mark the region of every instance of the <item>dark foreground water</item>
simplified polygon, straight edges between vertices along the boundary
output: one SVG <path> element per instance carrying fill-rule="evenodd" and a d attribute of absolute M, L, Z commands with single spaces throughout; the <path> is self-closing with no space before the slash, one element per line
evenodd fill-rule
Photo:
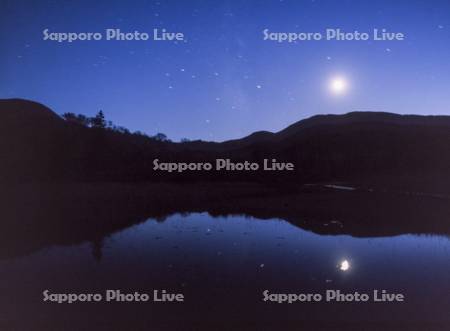
<path fill-rule="evenodd" d="M 0 323 L 4 330 L 103 329 L 212 329 L 277 329 L 282 326 L 297 329 L 305 325 L 310 329 L 325 327 L 336 328 L 386 327 L 414 329 L 450 329 L 450 239 L 446 236 L 404 234 L 393 237 L 369 238 L 357 238 L 346 235 L 317 235 L 278 219 L 264 220 L 241 216 L 212 217 L 205 212 L 186 215 L 175 214 L 163 221 L 150 219 L 104 238 L 74 246 L 55 246 L 46 248 L 26 256 L 11 258 L 0 261 Z M 93 302 L 62 304 L 43 301 L 43 291 L 48 289 L 50 293 L 100 293 L 104 296 L 107 289 L 117 289 L 124 293 L 148 293 L 152 296 L 154 289 L 183 294 L 186 301 L 178 303 L 144 302 Z M 322 295 L 322 302 L 279 303 L 264 301 L 264 290 L 268 293 L 317 293 Z M 343 294 L 368 293 L 370 302 L 326 302 L 326 290 L 340 290 Z M 373 290 L 404 294 L 404 302 L 373 302 Z"/>

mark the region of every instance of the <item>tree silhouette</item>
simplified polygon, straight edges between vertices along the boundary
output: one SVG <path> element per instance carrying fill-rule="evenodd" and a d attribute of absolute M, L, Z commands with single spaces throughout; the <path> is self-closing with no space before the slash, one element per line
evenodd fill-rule
<path fill-rule="evenodd" d="M 126 128 L 122 126 L 117 126 L 113 125 L 112 130 L 116 132 L 118 132 L 124 134 L 130 134 L 130 131 Z"/>
<path fill-rule="evenodd" d="M 94 117 L 88 117 L 84 115 L 80 114 L 76 114 L 69 112 L 63 114 L 62 118 L 68 122 L 74 123 L 80 125 L 91 128 L 102 129 L 108 130 L 127 135 L 131 135 L 140 136 L 150 139 L 156 140 L 162 142 L 172 142 L 164 133 L 158 133 L 155 135 L 150 137 L 149 135 L 144 132 L 138 131 L 132 133 L 126 128 L 122 126 L 117 126 L 111 121 L 105 119 L 105 115 L 101 109 Z M 186 142 L 190 141 L 185 138 L 181 141 Z"/>
<path fill-rule="evenodd" d="M 154 136 L 153 137 L 154 139 L 160 141 L 168 141 L 168 137 L 164 134 L 162 133 L 158 133 Z"/>
<path fill-rule="evenodd" d="M 90 125 L 90 119 L 87 117 L 81 114 L 76 115 L 76 114 L 70 112 L 62 114 L 64 115 L 61 116 L 68 122 L 74 123 L 79 125 L 86 126 L 86 127 Z"/>
<path fill-rule="evenodd" d="M 100 110 L 95 117 L 91 118 L 91 126 L 95 128 L 99 128 L 103 129 L 106 128 L 106 123 L 104 114 L 102 110 Z"/>

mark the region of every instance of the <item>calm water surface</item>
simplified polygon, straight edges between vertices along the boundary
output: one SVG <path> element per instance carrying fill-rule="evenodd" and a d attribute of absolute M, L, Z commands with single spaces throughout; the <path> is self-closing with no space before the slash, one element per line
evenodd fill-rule
<path fill-rule="evenodd" d="M 241 216 L 213 217 L 206 213 L 184 215 L 176 214 L 162 221 L 151 219 L 104 238 L 74 246 L 57 246 L 47 248 L 28 256 L 0 261 L 0 279 L 1 303 L 4 314 L 1 320 L 6 326 L 24 313 L 36 319 L 35 325 L 43 325 L 59 316 L 82 315 L 89 311 L 99 319 L 106 316 L 120 320 L 133 320 L 135 314 L 145 312 L 149 323 L 168 317 L 179 326 L 189 322 L 224 320 L 224 324 L 242 320 L 274 322 L 279 321 L 323 321 L 331 323 L 345 321 L 366 323 L 372 321 L 427 323 L 437 323 L 442 327 L 450 326 L 450 241 L 447 236 L 411 235 L 377 238 L 357 238 L 345 235 L 320 235 L 306 231 L 279 219 L 263 220 Z M 186 302 L 179 304 L 142 303 L 138 304 L 121 303 L 107 304 L 98 303 L 65 305 L 42 303 L 42 292 L 45 288 L 55 293 L 79 292 L 88 293 L 103 293 L 107 289 L 119 289 L 125 293 L 133 292 L 150 293 L 156 289 L 185 294 Z M 324 293 L 328 289 L 335 289 L 345 293 L 371 293 L 375 289 L 404 294 L 405 303 L 305 303 L 283 304 L 264 302 L 262 293 L 265 289 L 275 293 Z"/>

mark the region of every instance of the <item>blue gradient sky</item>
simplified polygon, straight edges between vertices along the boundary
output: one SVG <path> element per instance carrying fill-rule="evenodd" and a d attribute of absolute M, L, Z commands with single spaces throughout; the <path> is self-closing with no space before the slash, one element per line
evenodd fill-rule
<path fill-rule="evenodd" d="M 108 118 L 119 125 L 153 134 L 163 132 L 175 140 L 185 137 L 192 139 L 221 140 L 241 137 L 258 130 L 277 131 L 303 118 L 320 113 L 341 113 L 358 110 L 426 114 L 450 114 L 450 1 L 355 1 L 287 1 L 84 1 L 47 1 L 3 0 L 0 16 L 0 98 L 20 97 L 44 103 L 59 113 L 73 112 L 91 115 L 102 109 Z M 262 31 L 266 28 L 272 31 L 299 32 L 321 32 L 327 28 L 339 28 L 345 31 L 371 31 L 376 28 L 405 33 L 406 41 L 384 42 L 345 42 L 327 41 L 280 44 L 263 40 Z M 137 30 L 150 33 L 154 27 L 184 33 L 187 42 L 130 41 L 126 42 L 110 41 L 59 43 L 42 40 L 42 31 L 47 28 L 54 32 L 103 32 L 107 28 L 119 28 L 126 32 Z M 347 94 L 337 97 L 332 95 L 326 88 L 328 80 L 337 73 L 346 76 L 351 86 Z"/>

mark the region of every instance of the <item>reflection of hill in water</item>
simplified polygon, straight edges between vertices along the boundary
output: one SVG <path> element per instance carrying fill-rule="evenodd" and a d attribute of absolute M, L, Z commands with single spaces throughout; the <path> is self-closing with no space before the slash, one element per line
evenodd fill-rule
<path fill-rule="evenodd" d="M 239 214 L 247 215 L 261 219 L 280 218 L 304 229 L 323 234 L 347 234 L 366 237 L 387 236 L 409 233 L 424 234 L 450 234 L 450 227 L 447 221 L 450 214 L 450 205 L 447 198 L 432 197 L 362 191 L 341 191 L 308 186 L 299 189 L 287 188 L 281 193 L 279 189 L 253 184 L 205 184 L 185 185 L 163 184 L 64 184 L 47 185 L 44 190 L 42 185 L 32 185 L 14 186 L 9 189 L 3 188 L 1 198 L 5 207 L 1 209 L 0 256 L 11 257 L 29 253 L 49 245 L 58 244 L 66 245 L 89 241 L 93 242 L 93 250 L 100 259 L 102 239 L 114 232 L 151 218 L 161 221 L 173 213 L 207 212 L 213 216 Z"/>
<path fill-rule="evenodd" d="M 367 186 L 404 190 L 430 191 L 448 195 L 450 160 L 448 149 L 450 138 L 450 116 L 403 116 L 394 114 L 357 112 L 343 115 L 319 115 L 298 122 L 277 133 L 257 132 L 241 139 L 218 143 L 198 141 L 174 143 L 101 126 L 90 127 L 61 118 L 46 106 L 24 100 L 0 100 L 0 153 L 5 156 L 0 165 L 0 200 L 3 206 L 0 210 L 0 254 L 4 256 L 23 254 L 51 244 L 72 244 L 87 240 L 92 241 L 96 257 L 101 258 L 101 239 L 113 232 L 149 218 L 162 219 L 174 213 L 208 212 L 212 215 L 245 214 L 261 219 L 280 218 L 305 229 L 328 234 L 345 233 L 357 236 L 384 236 L 405 233 L 449 233 L 449 226 L 444 223 L 450 213 L 448 199 L 444 197 L 411 196 L 363 191 L 341 191 L 301 185 L 316 182 L 349 182 Z M 153 171 L 152 162 L 156 158 L 169 162 L 213 162 L 217 158 L 229 158 L 236 162 L 248 161 L 261 163 L 266 158 L 295 163 L 295 171 L 274 173 L 270 171 L 240 172 L 209 171 L 182 173 L 164 173 Z M 129 184 L 101 184 L 101 182 L 129 182 Z M 23 185 L 17 183 L 30 181 L 37 184 Z M 86 180 L 99 183 L 85 184 Z M 154 184 L 136 184 L 150 181 Z M 52 185 L 43 182 L 61 182 Z M 66 184 L 71 180 L 78 184 Z"/>

